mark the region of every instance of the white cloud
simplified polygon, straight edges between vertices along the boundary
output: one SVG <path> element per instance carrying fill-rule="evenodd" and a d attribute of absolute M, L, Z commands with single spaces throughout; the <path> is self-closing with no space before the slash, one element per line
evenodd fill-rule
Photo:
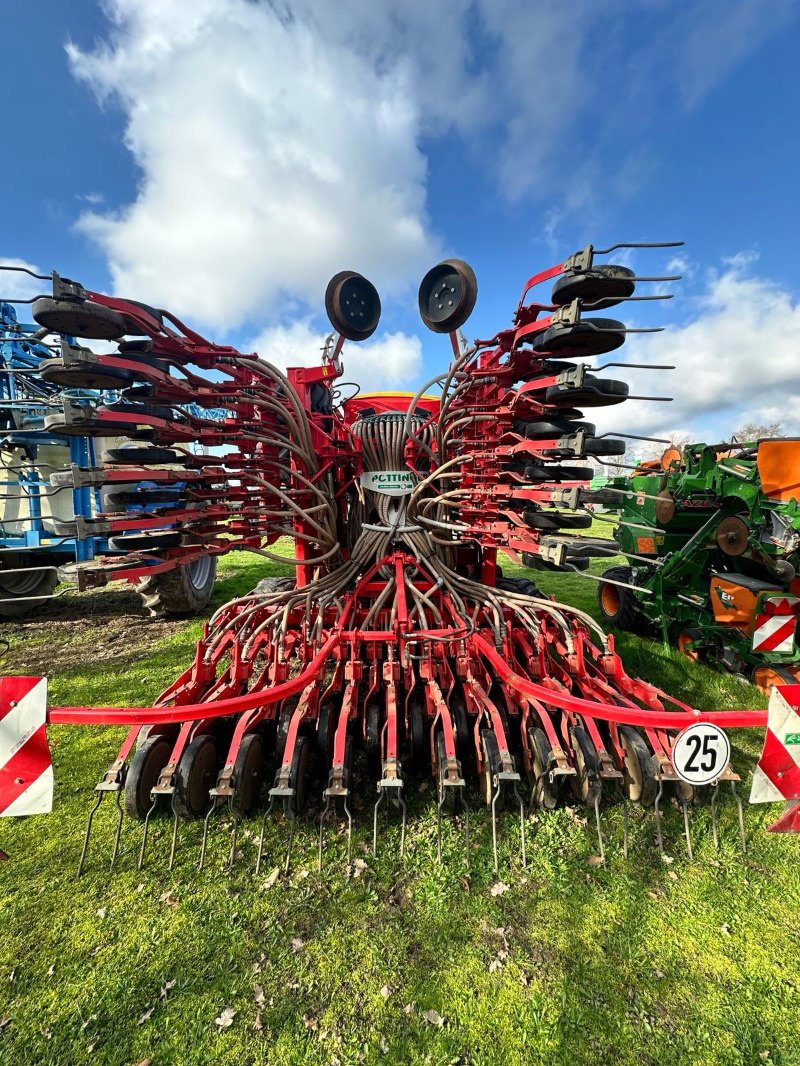
<path fill-rule="evenodd" d="M 703 293 L 691 301 L 693 312 L 683 325 L 645 339 L 632 337 L 625 346 L 626 358 L 632 362 L 676 365 L 675 372 L 609 370 L 607 375 L 617 375 L 630 381 L 631 393 L 674 395 L 674 403 L 628 401 L 619 407 L 597 410 L 595 420 L 605 428 L 659 436 L 686 431 L 696 440 L 720 441 L 743 424 L 780 421 L 786 433 L 800 434 L 800 381 L 798 377 L 798 353 L 800 349 L 800 300 L 781 285 L 754 273 L 756 259 L 751 252 L 726 260 L 722 271 L 708 272 Z"/>
<path fill-rule="evenodd" d="M 382 335 L 379 339 L 360 343 L 346 343 L 342 353 L 344 372 L 342 380 L 359 384 L 363 392 L 407 389 L 416 383 L 422 369 L 422 345 L 418 336 L 396 332 Z M 326 334 L 315 331 L 309 319 L 295 320 L 291 325 L 267 328 L 247 346 L 255 351 L 265 360 L 281 368 L 319 365 Z"/>

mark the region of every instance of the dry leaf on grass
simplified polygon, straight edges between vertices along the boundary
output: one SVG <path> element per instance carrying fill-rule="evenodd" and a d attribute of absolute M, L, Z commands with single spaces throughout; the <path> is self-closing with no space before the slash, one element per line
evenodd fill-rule
<path fill-rule="evenodd" d="M 305 942 L 299 938 L 292 938 L 291 942 L 291 946 L 293 953 L 298 953 L 303 950 L 305 946 Z"/>
<path fill-rule="evenodd" d="M 435 1010 L 430 1009 L 423 1012 L 422 1017 L 432 1025 L 441 1028 L 444 1026 L 446 1019 Z"/>
<path fill-rule="evenodd" d="M 490 896 L 497 897 L 509 891 L 511 886 L 503 882 L 498 882 L 490 887 Z"/>
<path fill-rule="evenodd" d="M 225 1007 L 217 1018 L 215 1018 L 215 1023 L 220 1030 L 230 1028 L 236 1015 L 236 1010 L 230 1007 Z"/>
<path fill-rule="evenodd" d="M 588 865 L 594 867 L 598 867 L 604 865 L 605 861 L 603 857 L 599 855 L 591 855 L 587 860 Z"/>
<path fill-rule="evenodd" d="M 154 1011 L 154 1007 L 148 1007 L 138 1020 L 137 1024 L 140 1026 L 146 1023 L 151 1017 Z"/>

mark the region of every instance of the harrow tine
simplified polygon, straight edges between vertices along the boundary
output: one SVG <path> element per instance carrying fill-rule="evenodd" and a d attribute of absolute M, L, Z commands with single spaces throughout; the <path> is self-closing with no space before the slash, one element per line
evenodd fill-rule
<path fill-rule="evenodd" d="M 663 857 L 665 853 L 661 828 L 661 815 L 660 805 L 663 794 L 663 781 L 659 776 L 658 783 L 658 791 L 654 803 L 654 812 L 656 821 L 657 843 L 660 853 Z"/>
<path fill-rule="evenodd" d="M 402 795 L 397 798 L 401 808 L 401 830 L 400 853 L 401 859 L 404 855 L 406 828 L 407 807 Z"/>
<path fill-rule="evenodd" d="M 264 837 L 266 824 L 273 807 L 274 799 L 271 797 L 263 816 L 258 848 L 257 859 L 255 870 L 256 876 L 259 876 L 263 853 Z"/>
<path fill-rule="evenodd" d="M 491 805 L 492 836 L 493 856 L 493 868 L 496 875 L 499 871 L 499 867 L 497 841 L 497 825 L 496 804 L 500 794 L 501 785 L 498 780 L 496 790 L 492 798 Z"/>
<path fill-rule="evenodd" d="M 322 872 L 323 837 L 324 831 L 324 825 L 330 811 L 331 801 L 331 797 L 328 796 L 320 818 L 319 842 L 318 849 L 318 872 Z"/>
<path fill-rule="evenodd" d="M 173 870 L 177 844 L 178 824 L 178 813 L 176 805 L 176 792 L 173 791 L 170 804 L 173 818 L 173 826 L 169 860 L 168 867 L 169 871 Z"/>
<path fill-rule="evenodd" d="M 121 801 L 121 788 L 115 793 L 115 802 L 117 809 L 117 822 L 115 832 L 115 836 L 110 863 L 109 872 L 113 872 L 119 849 L 124 813 Z"/>
<path fill-rule="evenodd" d="M 527 867 L 526 837 L 525 818 L 525 807 L 517 782 L 514 782 L 513 793 L 519 805 L 520 813 L 521 841 L 521 861 L 523 868 Z"/>
<path fill-rule="evenodd" d="M 618 786 L 623 802 L 623 854 L 626 861 L 629 856 L 629 803 L 628 796 L 620 784 Z"/>
<path fill-rule="evenodd" d="M 218 801 L 218 797 L 214 797 L 211 805 L 204 819 L 204 827 L 201 848 L 200 858 L 198 868 L 201 872 L 204 868 L 207 842 L 211 818 L 213 814 L 221 805 Z"/>
<path fill-rule="evenodd" d="M 599 851 L 601 860 L 605 863 L 605 855 L 604 838 L 602 832 L 600 810 L 601 790 L 597 789 L 595 793 L 593 804 L 594 808 L 596 827 L 598 838 Z"/>
<path fill-rule="evenodd" d="M 291 860 L 296 822 L 296 815 L 290 806 L 288 810 L 289 827 L 286 854 L 284 866 L 284 875 L 288 876 L 291 865 Z"/>
<path fill-rule="evenodd" d="M 742 852 L 746 855 L 746 841 L 742 800 L 738 793 L 735 780 L 730 780 L 731 790 L 734 797 L 737 807 Z"/>
<path fill-rule="evenodd" d="M 80 877 L 83 871 L 88 848 L 91 829 L 94 817 L 103 799 L 104 795 L 103 791 L 98 791 L 96 801 L 90 812 L 86 827 L 82 849 L 77 871 L 76 877 Z"/>
<path fill-rule="evenodd" d="M 349 809 L 346 796 L 343 803 L 344 812 L 347 818 L 348 824 L 347 851 L 347 867 L 349 868 L 351 864 L 352 844 L 352 837 L 353 823 L 351 813 Z"/>
<path fill-rule="evenodd" d="M 712 829 L 712 836 L 715 850 L 719 851 L 719 844 L 717 822 L 717 808 L 720 786 L 719 780 L 717 780 L 712 794 L 711 805 Z"/>
<path fill-rule="evenodd" d="M 235 860 L 236 848 L 238 833 L 239 818 L 234 810 L 232 802 L 232 796 L 228 796 L 228 809 L 233 821 L 231 836 L 231 844 L 228 865 L 228 872 L 232 872 Z"/>
<path fill-rule="evenodd" d="M 469 809 L 463 789 L 461 792 L 461 800 L 464 811 L 465 827 L 465 864 L 468 871 L 470 867 L 470 841 L 469 818 Z M 403 835 L 405 826 L 403 824 Z M 401 856 L 402 854 L 402 844 L 401 846 Z M 404 820 L 405 818 L 405 810 L 404 812 Z"/>
<path fill-rule="evenodd" d="M 377 801 L 374 806 L 373 815 L 373 855 L 377 856 L 377 844 L 378 822 L 378 811 L 384 799 L 384 791 L 379 785 L 378 790 L 379 795 Z"/>
<path fill-rule="evenodd" d="M 153 799 L 152 804 L 147 813 L 144 820 L 142 841 L 140 851 L 137 868 L 140 872 L 143 867 L 144 857 L 148 835 L 150 819 L 157 806 L 158 798 Z"/>
<path fill-rule="evenodd" d="M 441 830 L 442 820 L 442 812 L 445 801 L 444 795 L 442 799 L 437 805 L 437 859 L 440 866 L 442 862 L 442 834 Z"/>
<path fill-rule="evenodd" d="M 688 803 L 685 797 L 681 797 L 679 801 L 683 812 L 684 830 L 687 847 L 688 858 L 693 861 L 693 851 L 690 826 Z"/>

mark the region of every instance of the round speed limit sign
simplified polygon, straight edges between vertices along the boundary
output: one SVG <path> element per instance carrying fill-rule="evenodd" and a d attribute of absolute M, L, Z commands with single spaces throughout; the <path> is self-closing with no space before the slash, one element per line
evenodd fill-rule
<path fill-rule="evenodd" d="M 718 726 L 707 723 L 697 723 L 689 726 L 677 736 L 673 749 L 672 760 L 675 771 L 680 779 L 692 785 L 700 786 L 712 783 L 722 774 L 728 765 L 731 752 L 730 743 L 726 734 Z"/>

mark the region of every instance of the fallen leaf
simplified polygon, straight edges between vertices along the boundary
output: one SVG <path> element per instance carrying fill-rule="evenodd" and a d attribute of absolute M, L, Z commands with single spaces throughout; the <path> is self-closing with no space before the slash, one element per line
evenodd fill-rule
<path fill-rule="evenodd" d="M 390 1046 L 386 1038 L 382 1036 L 379 1042 L 379 1047 L 382 1054 L 387 1054 Z"/>
<path fill-rule="evenodd" d="M 352 864 L 354 878 L 358 878 L 368 871 L 367 863 L 361 858 L 356 858 Z"/>
<path fill-rule="evenodd" d="M 444 1026 L 446 1019 L 435 1010 L 430 1009 L 423 1012 L 422 1016 L 427 1022 L 441 1029 Z"/>
<path fill-rule="evenodd" d="M 306 1028 L 315 1031 L 318 1029 L 318 1022 L 317 1018 L 310 1014 L 304 1012 L 303 1018 L 304 1024 Z"/>
<path fill-rule="evenodd" d="M 677 881 L 678 879 L 678 875 L 675 871 L 671 870 L 669 870 L 667 875 L 669 879 L 673 881 Z"/>
<path fill-rule="evenodd" d="M 280 868 L 277 867 L 273 869 L 262 883 L 260 887 L 261 891 L 266 891 L 275 885 L 280 875 Z"/>
<path fill-rule="evenodd" d="M 215 1023 L 219 1029 L 228 1029 L 233 1023 L 234 1018 L 236 1014 L 236 1010 L 230 1007 L 225 1007 L 217 1018 L 215 1018 Z"/>
<path fill-rule="evenodd" d="M 138 1066 L 152 1066 L 152 1058 L 145 1058 L 135 1065 Z"/>
<path fill-rule="evenodd" d="M 383 999 L 387 999 L 391 996 L 392 992 L 392 988 L 388 985 L 384 985 L 380 990 L 380 994 Z"/>
<path fill-rule="evenodd" d="M 262 1032 L 264 1027 L 261 1012 L 259 1011 L 256 1016 L 252 1026 L 252 1028 L 258 1032 Z"/>
<path fill-rule="evenodd" d="M 409 1002 L 403 1007 L 403 1011 L 408 1017 L 412 1014 L 414 1010 L 414 1005 Z"/>
<path fill-rule="evenodd" d="M 305 942 L 299 938 L 292 938 L 291 943 L 292 950 L 294 953 L 298 953 L 303 950 L 305 946 Z"/>
<path fill-rule="evenodd" d="M 429 785 L 427 781 L 422 781 L 417 787 L 417 791 L 420 793 L 424 793 L 429 789 Z"/>
<path fill-rule="evenodd" d="M 726 936 L 731 936 L 731 927 L 728 923 L 724 923 L 720 928 L 720 931 Z"/>
<path fill-rule="evenodd" d="M 160 991 L 159 995 L 162 1000 L 166 1001 L 168 994 L 176 984 L 176 980 L 172 979 L 174 980 L 167 981 Z"/>
<path fill-rule="evenodd" d="M 98 909 L 96 913 L 100 919 L 104 919 L 107 914 L 107 907 L 103 907 Z"/>
<path fill-rule="evenodd" d="M 91 1014 L 88 1019 L 84 1021 L 81 1025 L 81 1031 L 85 1031 L 93 1021 L 97 1019 L 97 1014 Z"/>
<path fill-rule="evenodd" d="M 265 1004 L 265 997 L 263 989 L 259 984 L 254 987 L 254 1001 L 258 1007 L 263 1007 Z"/>
<path fill-rule="evenodd" d="M 594 867 L 598 867 L 604 865 L 605 861 L 603 857 L 599 855 L 591 855 L 587 860 L 588 865 Z"/>
<path fill-rule="evenodd" d="M 53 975 L 55 971 L 55 965 L 51 965 L 48 970 L 47 972 L 47 976 L 53 976 Z"/>
<path fill-rule="evenodd" d="M 0 1018 L 0 1034 L 10 1025 L 12 1021 L 11 1017 Z"/>
<path fill-rule="evenodd" d="M 498 882 L 490 887 L 490 896 L 497 897 L 509 891 L 511 886 L 503 882 Z"/>
<path fill-rule="evenodd" d="M 674 862 L 674 858 L 662 852 L 661 856 L 661 860 L 666 864 L 671 864 Z"/>
<path fill-rule="evenodd" d="M 154 1007 L 148 1007 L 139 1019 L 137 1023 L 140 1026 L 147 1022 L 151 1017 L 154 1011 Z"/>
<path fill-rule="evenodd" d="M 173 907 L 177 906 L 179 902 L 170 889 L 160 895 L 158 902 L 166 904 L 168 906 Z"/>

